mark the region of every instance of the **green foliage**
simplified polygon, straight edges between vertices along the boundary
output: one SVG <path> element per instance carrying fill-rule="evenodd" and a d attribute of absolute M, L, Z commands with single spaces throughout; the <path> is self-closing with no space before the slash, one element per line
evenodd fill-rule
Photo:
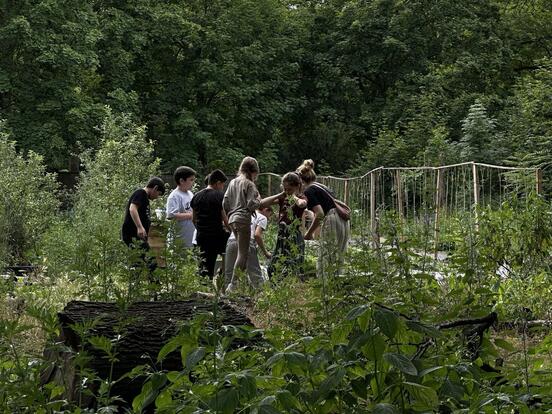
<path fill-rule="evenodd" d="M 543 124 L 520 108 L 537 108 L 545 95 L 521 92 L 546 83 L 540 68 L 549 66 L 551 11 L 548 2 L 499 2 L 492 0 L 463 3 L 448 0 L 428 1 L 326 1 L 322 2 L 262 0 L 168 2 L 145 0 L 139 3 L 113 1 L 93 2 L 52 0 L 47 3 L 9 2 L 2 4 L 0 43 L 4 52 L 0 58 L 0 109 L 21 148 L 42 154 L 50 168 L 65 168 L 68 158 L 82 147 L 99 149 L 102 137 L 96 128 L 106 114 L 106 104 L 118 112 L 131 113 L 135 122 L 144 125 L 166 172 L 183 163 L 204 170 L 218 166 L 233 172 L 242 153 L 268 159 L 264 169 L 292 170 L 302 158 L 314 158 L 317 164 L 326 164 L 334 174 L 355 168 L 360 161 L 367 167 L 380 164 L 375 156 L 383 153 L 396 134 L 402 142 L 390 161 L 396 165 L 435 160 L 423 157 L 435 151 L 430 140 L 436 127 L 443 127 L 450 142 L 469 141 L 461 125 L 474 101 L 480 100 L 488 110 L 487 120 L 498 119 L 493 134 L 502 138 L 497 148 L 512 146 L 523 154 L 521 137 L 532 136 Z M 506 151 L 491 155 L 501 160 L 511 155 Z M 475 146 L 473 156 L 488 162 Z"/>
<path fill-rule="evenodd" d="M 467 116 L 462 122 L 462 137 L 459 143 L 461 161 L 473 161 L 493 163 L 495 159 L 493 152 L 493 146 L 495 139 L 495 132 L 496 124 L 494 120 L 489 118 L 485 106 L 477 100 L 469 109 Z"/>
<path fill-rule="evenodd" d="M 58 185 L 53 174 L 47 173 L 42 156 L 30 151 L 26 157 L 16 149 L 16 145 L 2 121 L 0 125 L 0 171 L 2 171 L 2 179 L 0 185 L 0 232 L 2 236 L 0 240 L 0 268 L 7 264 L 23 264 L 36 261 L 40 239 L 43 233 L 47 230 L 55 216 L 59 205 L 57 198 Z"/>

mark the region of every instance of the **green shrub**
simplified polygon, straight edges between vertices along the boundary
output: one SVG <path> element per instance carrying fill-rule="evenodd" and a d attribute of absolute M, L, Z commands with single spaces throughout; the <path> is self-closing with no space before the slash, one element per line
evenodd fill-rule
<path fill-rule="evenodd" d="M 35 258 L 39 240 L 41 236 L 51 223 L 60 204 L 56 196 L 58 186 L 54 174 L 47 173 L 41 156 L 31 151 L 25 156 L 16 150 L 16 143 L 10 140 L 10 133 L 0 123 L 0 169 L 2 176 L 0 183 L 0 244 L 0 264 L 18 264 L 32 262 Z"/>

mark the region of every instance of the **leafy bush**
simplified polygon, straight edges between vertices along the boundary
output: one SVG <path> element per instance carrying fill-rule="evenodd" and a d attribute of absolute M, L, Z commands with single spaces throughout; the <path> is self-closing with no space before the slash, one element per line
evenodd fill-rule
<path fill-rule="evenodd" d="M 51 223 L 60 204 L 56 196 L 58 186 L 54 174 L 47 173 L 41 156 L 31 151 L 25 156 L 17 151 L 15 142 L 11 141 L 9 132 L 0 123 L 0 169 L 2 176 L 0 183 L 0 244 L 0 267 L 4 264 L 18 264 L 35 261 L 39 240 Z"/>

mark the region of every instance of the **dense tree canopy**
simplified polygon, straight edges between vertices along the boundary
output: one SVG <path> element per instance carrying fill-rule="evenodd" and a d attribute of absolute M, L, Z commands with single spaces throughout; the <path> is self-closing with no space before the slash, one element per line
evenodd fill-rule
<path fill-rule="evenodd" d="M 294 168 L 302 157 L 314 158 L 320 168 L 337 173 L 370 168 L 378 164 L 412 164 L 444 162 L 445 158 L 435 155 L 437 140 L 445 147 L 459 143 L 463 150 L 448 153 L 499 162 L 523 159 L 538 152 L 542 157 L 528 157 L 538 164 L 552 149 L 541 143 L 550 141 L 550 126 L 543 109 L 550 100 L 545 88 L 549 85 L 552 51 L 552 4 L 546 1 L 450 0 L 315 0 L 202 0 L 132 1 L 106 0 L 3 0 L 0 7 L 0 114 L 21 149 L 40 152 L 52 169 L 65 168 L 70 155 L 98 146 L 102 136 L 98 128 L 106 117 L 106 104 L 114 112 L 128 113 L 136 122 L 144 124 L 166 171 L 185 163 L 201 170 L 216 167 L 234 169 L 243 154 L 258 156 L 265 171 Z M 466 127 L 480 113 L 494 125 L 482 155 Z M 501 151 L 492 150 L 499 140 Z"/>

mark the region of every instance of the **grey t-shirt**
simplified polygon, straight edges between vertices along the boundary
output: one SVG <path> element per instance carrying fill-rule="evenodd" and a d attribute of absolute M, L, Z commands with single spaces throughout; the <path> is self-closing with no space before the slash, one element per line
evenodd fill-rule
<path fill-rule="evenodd" d="M 235 223 L 240 223 L 249 224 L 251 221 L 251 217 L 260 204 L 259 193 L 254 183 L 242 175 L 240 175 L 231 181 L 224 196 L 223 203 L 223 207 L 228 215 L 230 224 Z"/>
<path fill-rule="evenodd" d="M 169 219 L 174 218 L 176 213 L 191 213 L 192 211 L 190 203 L 194 194 L 190 191 L 184 192 L 176 188 L 170 194 L 167 200 L 166 212 Z M 176 237 L 181 239 L 184 246 L 187 247 L 193 247 L 192 243 L 195 227 L 191 219 L 189 220 L 176 221 L 176 226 L 177 232 Z"/>

